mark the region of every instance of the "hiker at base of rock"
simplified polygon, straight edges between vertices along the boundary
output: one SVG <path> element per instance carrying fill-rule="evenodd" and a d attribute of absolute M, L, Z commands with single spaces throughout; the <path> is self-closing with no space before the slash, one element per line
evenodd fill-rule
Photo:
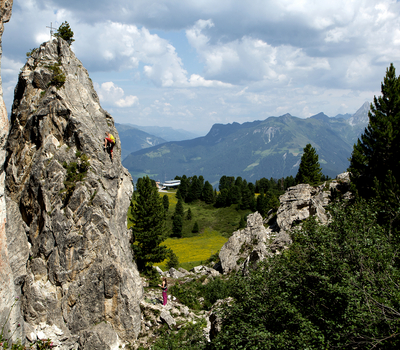
<path fill-rule="evenodd" d="M 163 305 L 165 306 L 167 303 L 167 281 L 166 277 L 164 277 L 161 286 L 160 284 L 158 285 L 162 288 L 163 292 L 162 290 L 163 300 Z"/>
<path fill-rule="evenodd" d="M 110 147 L 110 151 L 111 159 L 113 159 L 113 149 L 115 145 L 115 137 L 111 134 L 107 132 L 106 131 L 106 136 L 104 142 L 104 147 L 106 150 L 109 143 Z"/>

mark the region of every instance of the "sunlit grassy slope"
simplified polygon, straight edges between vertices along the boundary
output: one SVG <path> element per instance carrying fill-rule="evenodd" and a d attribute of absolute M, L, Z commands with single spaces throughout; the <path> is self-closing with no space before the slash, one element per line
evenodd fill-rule
<path fill-rule="evenodd" d="M 206 260 L 213 254 L 217 253 L 227 240 L 228 239 L 216 231 L 211 231 L 210 229 L 206 228 L 200 235 L 192 237 L 180 238 L 169 238 L 163 243 L 169 248 L 173 250 L 178 257 L 181 267 L 188 269 L 192 268 L 194 266 L 199 265 Z M 157 265 L 164 269 L 165 269 L 165 262 Z"/>
<path fill-rule="evenodd" d="M 184 203 L 184 216 L 182 234 L 182 238 L 168 238 L 162 243 L 173 250 L 178 257 L 181 267 L 188 269 L 201 263 L 208 259 L 211 255 L 217 253 L 230 236 L 238 227 L 241 216 L 248 214 L 250 211 L 239 210 L 233 205 L 227 208 L 216 208 L 201 201 L 197 201 L 190 204 Z M 172 217 L 174 213 L 177 202 L 174 191 L 160 192 L 160 197 L 167 195 L 169 199 L 169 209 L 167 214 L 166 227 L 166 233 L 168 237 L 172 234 Z M 199 227 L 199 233 L 192 233 L 193 226 L 196 221 Z M 186 220 L 187 212 L 190 207 L 192 214 L 192 220 Z M 130 217 L 128 212 L 128 227 L 131 227 Z M 157 265 L 164 269 L 166 262 Z"/>

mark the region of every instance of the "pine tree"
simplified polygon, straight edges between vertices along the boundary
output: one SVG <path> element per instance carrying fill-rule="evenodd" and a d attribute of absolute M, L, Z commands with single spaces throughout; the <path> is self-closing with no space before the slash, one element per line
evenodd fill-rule
<path fill-rule="evenodd" d="M 198 233 L 199 231 L 199 227 L 197 222 L 197 220 L 194 224 L 192 231 L 192 233 Z"/>
<path fill-rule="evenodd" d="M 212 204 L 214 201 L 214 193 L 212 185 L 208 182 L 210 181 L 206 181 L 203 188 L 202 195 L 202 199 L 205 203 L 210 204 Z"/>
<path fill-rule="evenodd" d="M 183 201 L 181 198 L 179 198 L 175 208 L 174 217 L 176 216 L 180 216 L 183 217 L 184 214 Z"/>
<path fill-rule="evenodd" d="M 137 196 L 132 210 L 133 218 L 133 225 L 131 229 L 133 236 L 133 243 L 132 247 L 139 271 L 143 271 L 150 267 L 155 263 L 161 262 L 165 259 L 167 251 L 166 246 L 159 245 L 165 240 L 165 219 L 162 201 L 156 187 L 152 186 L 151 180 L 147 176 L 138 180 L 137 185 Z"/>
<path fill-rule="evenodd" d="M 73 38 L 74 34 L 70 27 L 69 23 L 66 21 L 60 25 L 60 26 L 57 31 L 54 35 L 56 37 L 60 37 L 66 41 L 70 45 L 75 41 Z"/>
<path fill-rule="evenodd" d="M 173 235 L 180 238 L 181 236 L 182 238 L 182 234 L 183 220 L 181 215 L 174 215 L 173 219 L 172 228 Z"/>
<path fill-rule="evenodd" d="M 315 186 L 320 182 L 322 174 L 319 162 L 318 161 L 318 155 L 315 149 L 310 145 L 312 144 L 307 144 L 303 151 L 304 152 L 302 156 L 298 172 L 296 176 L 296 183 L 306 183 Z"/>
<path fill-rule="evenodd" d="M 169 200 L 168 195 L 165 194 L 163 197 L 163 205 L 165 213 L 167 213 L 169 209 Z"/>
<path fill-rule="evenodd" d="M 369 198 L 381 194 L 385 191 L 389 191 L 388 195 L 398 193 L 396 179 L 400 179 L 400 77 L 396 77 L 395 69 L 392 63 L 387 70 L 381 88 L 382 96 L 377 97 L 375 96 L 369 112 L 369 124 L 353 148 L 353 152 L 350 161 L 349 171 L 351 175 L 351 181 L 358 193 L 361 197 Z"/>
<path fill-rule="evenodd" d="M 189 221 L 192 220 L 192 213 L 190 207 L 187 212 L 186 219 L 187 220 Z"/>
<path fill-rule="evenodd" d="M 244 216 L 241 216 L 239 223 L 239 229 L 242 229 L 246 227 L 246 222 L 244 218 Z"/>
<path fill-rule="evenodd" d="M 167 260 L 168 258 L 166 265 L 168 269 L 173 268 L 177 269 L 179 266 L 179 260 L 176 254 L 171 250 L 170 250 L 167 255 Z"/>

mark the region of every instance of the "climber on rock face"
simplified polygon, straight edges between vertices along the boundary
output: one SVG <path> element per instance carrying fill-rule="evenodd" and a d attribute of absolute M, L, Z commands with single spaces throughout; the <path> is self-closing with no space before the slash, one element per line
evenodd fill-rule
<path fill-rule="evenodd" d="M 108 146 L 109 147 L 111 158 L 112 160 L 113 158 L 113 149 L 115 145 L 115 137 L 111 134 L 107 132 L 106 131 L 106 136 L 104 142 L 104 147 L 106 150 Z"/>

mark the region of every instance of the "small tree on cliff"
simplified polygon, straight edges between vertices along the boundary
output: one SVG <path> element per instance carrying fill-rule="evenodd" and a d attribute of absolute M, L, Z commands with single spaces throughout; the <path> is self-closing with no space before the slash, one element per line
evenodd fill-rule
<path fill-rule="evenodd" d="M 168 250 L 165 246 L 160 245 L 165 239 L 165 220 L 163 204 L 156 187 L 152 186 L 151 180 L 147 176 L 138 180 L 137 185 L 137 197 L 132 210 L 133 218 L 133 224 L 132 228 L 133 238 L 133 243 L 132 247 L 139 271 L 144 271 L 150 267 L 155 263 L 162 262 L 166 257 Z"/>
<path fill-rule="evenodd" d="M 318 155 L 315 149 L 310 145 L 312 144 L 307 144 L 303 150 L 304 152 L 301 158 L 301 161 L 298 172 L 296 176 L 296 183 L 306 183 L 312 185 L 316 185 L 320 182 L 322 174 L 319 162 L 318 161 Z"/>
<path fill-rule="evenodd" d="M 75 41 L 73 38 L 74 34 L 70 27 L 69 23 L 66 21 L 60 25 L 60 26 L 54 36 L 58 38 L 59 37 L 63 39 L 70 45 Z"/>

